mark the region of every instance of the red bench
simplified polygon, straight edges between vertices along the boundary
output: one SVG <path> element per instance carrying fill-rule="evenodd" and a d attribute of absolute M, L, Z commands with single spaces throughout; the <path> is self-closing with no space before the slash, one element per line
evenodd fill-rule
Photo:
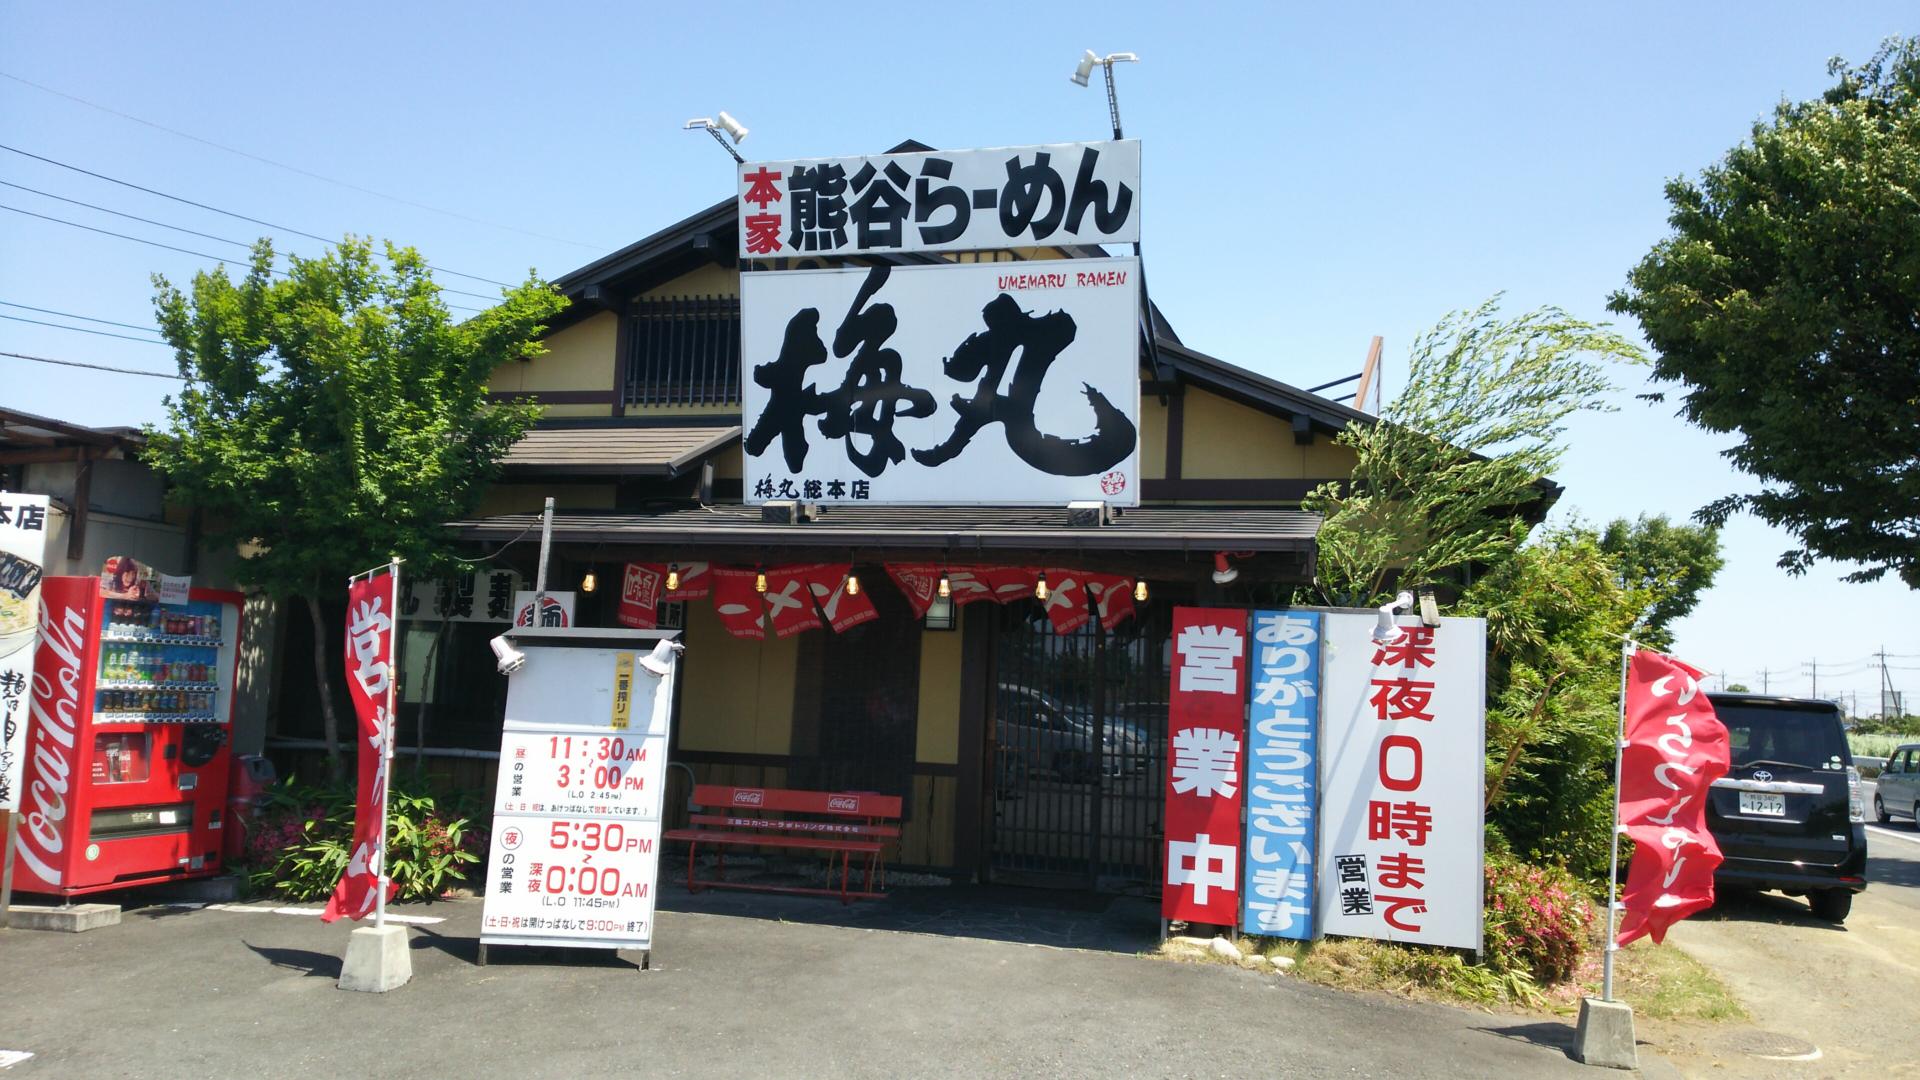
<path fill-rule="evenodd" d="M 888 841 L 900 838 L 901 797 L 876 794 L 696 785 L 692 802 L 703 811 L 690 815 L 690 827 L 666 831 L 664 840 L 688 842 L 688 888 L 693 893 L 709 887 L 837 896 L 846 904 L 857 898 L 879 898 L 884 884 L 883 848 Z M 733 846 L 786 848 L 836 853 L 842 873 L 839 889 L 724 881 L 726 848 Z M 716 845 L 719 856 L 714 879 L 698 880 L 695 860 L 701 844 Z M 863 860 L 863 884 L 858 890 L 851 887 L 850 863 L 856 855 Z M 811 815 L 771 817 L 769 813 Z M 829 874 L 834 860 L 830 854 Z"/>

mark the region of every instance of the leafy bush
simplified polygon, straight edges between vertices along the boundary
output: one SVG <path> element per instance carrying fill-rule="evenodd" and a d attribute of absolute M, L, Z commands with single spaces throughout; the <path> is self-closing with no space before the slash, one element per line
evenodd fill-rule
<path fill-rule="evenodd" d="M 252 889 L 296 901 L 324 900 L 332 894 L 350 858 L 354 815 L 354 792 L 352 788 L 306 785 L 291 776 L 268 791 L 265 807 L 249 827 L 244 872 Z M 466 880 L 465 866 L 480 862 L 486 843 L 485 829 L 472 827 L 470 819 L 442 808 L 432 795 L 392 787 L 389 791 L 388 873 L 398 885 L 397 900 L 431 899 L 440 895 L 452 884 Z"/>
<path fill-rule="evenodd" d="M 1489 852 L 1485 869 L 1485 954 L 1487 966 L 1501 973 L 1526 973 L 1537 985 L 1550 986 L 1572 978 L 1579 966 L 1596 912 L 1578 881 L 1562 867 L 1530 865 L 1503 854 Z"/>

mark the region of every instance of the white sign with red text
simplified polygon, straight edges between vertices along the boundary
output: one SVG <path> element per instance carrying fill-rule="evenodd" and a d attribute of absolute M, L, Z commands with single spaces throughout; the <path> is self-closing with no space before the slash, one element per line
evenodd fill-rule
<path fill-rule="evenodd" d="M 1479 950 L 1482 937 L 1485 625 L 1481 619 L 1443 618 L 1437 628 L 1404 618 L 1392 636 L 1377 640 L 1375 614 L 1328 613 L 1325 617 L 1320 739 L 1321 827 L 1318 855 L 1317 922 L 1322 933 Z"/>
<path fill-rule="evenodd" d="M 663 633 L 603 630 L 545 631 L 519 633 L 512 640 L 528 659 L 510 678 L 495 797 L 481 944 L 530 944 L 650 950 L 657 885 L 663 785 L 677 661 L 665 677 L 653 677 L 640 662 Z"/>
<path fill-rule="evenodd" d="M 30 710 L 29 702 L 38 637 L 45 542 L 49 524 L 49 499 L 46 495 L 0 494 L 0 810 L 19 810 Z"/>

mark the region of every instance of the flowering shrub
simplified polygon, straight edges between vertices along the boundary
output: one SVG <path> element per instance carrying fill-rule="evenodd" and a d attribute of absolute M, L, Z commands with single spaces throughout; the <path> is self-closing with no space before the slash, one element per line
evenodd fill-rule
<path fill-rule="evenodd" d="M 248 826 L 244 872 L 251 887 L 298 901 L 322 900 L 331 895 L 347 865 L 351 848 L 355 805 L 353 789 L 307 786 L 290 777 L 269 790 L 264 808 Z M 388 874 L 399 885 L 396 900 L 426 899 L 440 895 L 450 884 L 466 880 L 464 866 L 480 862 L 486 841 L 485 831 L 441 808 L 432 796 L 389 787 Z"/>
<path fill-rule="evenodd" d="M 1578 968 L 1596 911 L 1578 882 L 1564 868 L 1533 865 L 1490 851 L 1485 864 L 1485 952 L 1488 965 L 1503 972 L 1526 972 L 1542 987 L 1569 980 Z"/>

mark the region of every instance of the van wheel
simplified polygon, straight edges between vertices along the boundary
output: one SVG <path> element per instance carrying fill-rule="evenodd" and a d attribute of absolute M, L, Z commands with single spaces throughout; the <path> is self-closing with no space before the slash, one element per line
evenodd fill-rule
<path fill-rule="evenodd" d="M 1884 825 L 1888 824 L 1892 819 L 1886 810 L 1880 795 L 1876 793 L 1874 799 L 1873 806 L 1875 818 L 1879 824 Z"/>
<path fill-rule="evenodd" d="M 1837 924 L 1843 923 L 1851 910 L 1852 894 L 1849 890 L 1831 889 L 1810 893 L 1809 902 L 1813 914 L 1820 919 Z"/>

